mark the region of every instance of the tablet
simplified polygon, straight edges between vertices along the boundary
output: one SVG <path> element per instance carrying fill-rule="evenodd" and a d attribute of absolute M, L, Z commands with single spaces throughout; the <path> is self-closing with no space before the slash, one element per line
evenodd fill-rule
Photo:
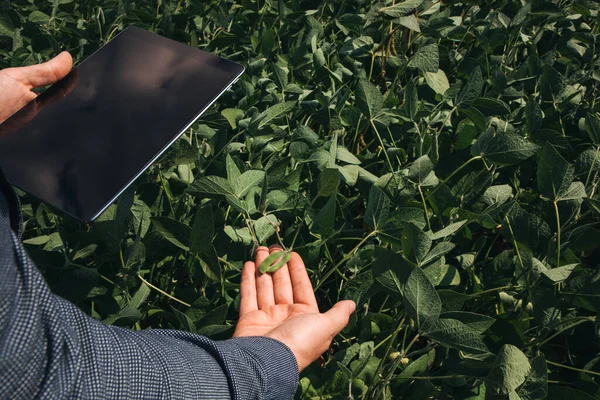
<path fill-rule="evenodd" d="M 50 87 L 30 103 L 0 125 L 0 165 L 10 183 L 80 221 L 92 222 L 183 133 L 223 93 L 240 77 L 244 70 L 241 65 L 138 28 L 129 27 L 74 69 L 62 80 Z"/>

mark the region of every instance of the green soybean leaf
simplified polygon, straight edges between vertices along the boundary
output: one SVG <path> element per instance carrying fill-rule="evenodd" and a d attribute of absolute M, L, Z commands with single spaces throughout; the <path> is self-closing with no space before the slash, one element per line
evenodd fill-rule
<path fill-rule="evenodd" d="M 224 230 L 225 234 L 235 243 L 241 243 L 245 245 L 249 245 L 252 243 L 253 239 L 248 227 L 239 228 L 237 229 L 229 225 L 225 225 Z"/>
<path fill-rule="evenodd" d="M 186 189 L 186 192 L 193 194 L 214 195 L 230 196 L 237 197 L 237 196 L 233 187 L 227 179 L 221 177 L 215 176 L 208 176 L 196 179 L 196 181 Z"/>
<path fill-rule="evenodd" d="M 424 259 L 420 263 L 420 265 L 424 266 L 432 262 L 436 261 L 442 256 L 453 250 L 457 246 L 450 242 L 441 242 L 435 246 L 432 250 L 428 252 Z"/>
<path fill-rule="evenodd" d="M 125 263 L 125 268 L 135 270 L 141 268 L 146 258 L 146 250 L 145 246 L 141 240 L 139 236 L 138 236 L 132 245 L 127 248 L 124 255 Z"/>
<path fill-rule="evenodd" d="M 240 211 L 247 212 L 247 206 L 244 201 L 239 198 L 238 193 L 243 193 L 249 189 L 257 182 L 261 182 L 263 171 L 246 171 L 251 172 L 242 178 L 241 174 L 235 181 L 235 188 L 227 179 L 217 176 L 210 176 L 198 178 L 186 189 L 186 193 L 202 196 L 215 197 L 224 196 L 227 202 Z M 258 175 L 261 175 L 259 180 Z"/>
<path fill-rule="evenodd" d="M 598 118 L 597 114 L 587 113 L 585 121 L 585 128 L 590 138 L 595 145 L 600 145 L 600 118 Z"/>
<path fill-rule="evenodd" d="M 488 375 L 487 380 L 494 392 L 498 394 L 507 395 L 524 383 L 526 378 L 530 372 L 531 368 L 529 361 L 525 354 L 515 346 L 508 344 L 504 344 L 497 356 L 493 366 Z"/>
<path fill-rule="evenodd" d="M 428 371 L 433 364 L 435 360 L 435 352 L 436 351 L 432 350 L 427 353 L 421 356 L 417 359 L 412 362 L 400 373 L 396 379 L 408 379 L 416 375 L 419 375 Z"/>
<path fill-rule="evenodd" d="M 31 12 L 28 17 L 28 21 L 38 24 L 45 24 L 49 23 L 51 17 L 43 12 L 39 11 L 35 11 Z"/>
<path fill-rule="evenodd" d="M 531 359 L 530 360 L 531 370 L 524 383 L 518 390 L 519 397 L 523 400 L 532 400 L 545 399 L 548 394 L 548 381 L 547 364 L 544 355 L 540 355 Z"/>
<path fill-rule="evenodd" d="M 469 312 L 461 311 L 452 311 L 441 314 L 440 318 L 447 318 L 457 320 L 461 322 L 467 326 L 480 334 L 482 334 L 494 324 L 496 320 L 493 318 L 486 315 Z"/>
<path fill-rule="evenodd" d="M 136 323 L 143 316 L 139 310 L 150 294 L 151 290 L 145 283 L 142 283 L 139 288 L 126 306 L 120 310 L 117 314 L 103 322 L 112 324 L 127 325 Z"/>
<path fill-rule="evenodd" d="M 558 199 L 559 201 L 576 200 L 582 199 L 587 197 L 587 195 L 584 184 L 581 182 L 573 182 L 565 192 L 561 193 Z"/>
<path fill-rule="evenodd" d="M 459 109 L 460 114 L 466 115 L 473 123 L 478 131 L 485 131 L 488 127 L 487 120 L 483 113 L 476 108 L 472 106 L 467 106 L 467 107 Z"/>
<path fill-rule="evenodd" d="M 383 190 L 376 186 L 372 186 L 369 193 L 364 219 L 367 224 L 377 230 L 383 229 L 389 218 L 390 208 L 391 203 L 388 197 Z"/>
<path fill-rule="evenodd" d="M 232 129 L 236 129 L 238 121 L 242 119 L 245 115 L 243 110 L 232 108 L 222 109 L 221 114 L 229 123 Z"/>
<path fill-rule="evenodd" d="M 9 38 L 13 36 L 15 29 L 15 28 L 14 24 L 9 15 L 4 13 L 0 13 L 0 36 L 5 37 L 9 37 Z"/>
<path fill-rule="evenodd" d="M 276 63 L 272 63 L 271 66 L 271 70 L 272 70 L 275 81 L 279 87 L 280 88 L 285 88 L 288 84 L 288 74 L 289 72 L 287 68 L 283 68 L 279 65 Z"/>
<path fill-rule="evenodd" d="M 399 254 L 392 250 L 381 247 L 375 247 L 373 254 L 373 277 L 378 283 L 389 291 L 397 295 L 403 293 L 404 287 L 408 279 L 414 268 L 414 264 L 411 263 Z"/>
<path fill-rule="evenodd" d="M 458 95 L 456 103 L 459 106 L 469 105 L 475 101 L 480 95 L 483 89 L 483 78 L 481 70 L 479 66 L 477 66 L 472 71 L 468 80 Z"/>
<path fill-rule="evenodd" d="M 354 186 L 357 182 L 359 178 L 360 172 L 360 168 L 356 165 L 344 165 L 338 170 L 341 177 L 341 180 L 350 186 Z"/>
<path fill-rule="evenodd" d="M 47 235 L 44 235 L 40 236 L 24 240 L 23 243 L 30 245 L 43 245 L 47 243 L 49 241 L 50 237 Z"/>
<path fill-rule="evenodd" d="M 543 275 L 547 278 L 554 283 L 558 283 L 566 280 L 570 276 L 573 271 L 579 264 L 570 264 L 563 266 L 554 268 L 543 271 Z"/>
<path fill-rule="evenodd" d="M 259 186 L 264 180 L 265 172 L 257 170 L 250 170 L 245 172 L 240 175 L 233 181 L 232 186 L 236 197 L 239 198 L 246 195 L 251 188 Z"/>
<path fill-rule="evenodd" d="M 438 94 L 443 95 L 450 88 L 450 84 L 446 75 L 444 71 L 439 69 L 434 72 L 430 72 L 426 71 L 424 74 L 427 84 Z"/>
<path fill-rule="evenodd" d="M 403 289 L 403 294 L 404 306 L 408 315 L 414 320 L 418 330 L 421 332 L 430 328 L 437 320 L 441 312 L 442 303 L 430 280 L 420 268 L 414 267 L 410 274 Z"/>
<path fill-rule="evenodd" d="M 533 214 L 527 212 L 518 206 L 514 206 L 509 212 L 507 216 L 508 224 L 503 222 L 501 232 L 506 239 L 511 241 L 515 240 L 522 245 L 526 245 L 530 249 L 534 251 L 541 251 L 546 250 L 551 234 L 551 230 L 549 226 L 545 221 Z"/>
<path fill-rule="evenodd" d="M 428 237 L 429 236 L 431 240 L 436 240 L 440 239 L 445 238 L 455 233 L 464 226 L 467 222 L 467 220 L 463 220 L 463 221 L 456 222 L 451 224 L 440 230 L 434 233 L 428 233 Z"/>
<path fill-rule="evenodd" d="M 419 48 L 415 54 L 411 59 L 408 65 L 412 67 L 416 68 L 423 73 L 428 72 L 436 73 L 439 69 L 439 50 L 437 44 L 430 44 Z"/>
<path fill-rule="evenodd" d="M 469 148 L 473 143 L 473 141 L 477 135 L 478 131 L 474 123 L 469 119 L 465 119 L 458 123 L 457 132 L 457 138 L 454 144 L 454 148 L 461 150 Z"/>
<path fill-rule="evenodd" d="M 149 207 L 143 201 L 136 199 L 131 207 L 131 215 L 132 213 L 131 223 L 132 223 L 134 232 L 141 237 L 144 238 L 150 226 L 151 222 L 151 211 Z"/>
<path fill-rule="evenodd" d="M 89 257 L 93 254 L 94 254 L 99 245 L 95 244 L 92 244 L 87 246 L 86 246 L 81 249 L 78 250 L 73 257 L 73 261 L 80 259 L 85 259 Z"/>
<path fill-rule="evenodd" d="M 285 101 L 287 102 L 280 103 L 270 107 L 261 113 L 252 118 L 252 120 L 250 123 L 250 128 L 254 130 L 259 130 L 261 129 L 272 121 L 287 114 L 294 109 L 296 105 L 296 101 Z"/>
<path fill-rule="evenodd" d="M 332 196 L 335 192 L 336 194 L 340 181 L 338 168 L 327 168 L 322 171 L 319 177 L 319 190 L 318 194 L 323 197 L 327 197 Z"/>
<path fill-rule="evenodd" d="M 357 85 L 356 94 L 356 105 L 362 113 L 370 119 L 373 119 L 383 107 L 383 97 L 379 89 L 371 83 L 363 79 L 360 79 Z"/>
<path fill-rule="evenodd" d="M 515 27 L 521 25 L 526 20 L 527 16 L 530 12 L 532 7 L 532 3 L 526 3 L 520 7 L 518 11 L 514 17 L 510 22 L 509 26 L 511 27 Z"/>
<path fill-rule="evenodd" d="M 487 159 L 491 162 L 501 165 L 512 165 L 517 164 L 529 158 L 535 154 L 539 147 L 521 136 L 517 134 L 507 133 L 500 133 L 494 134 L 493 129 L 489 129 L 481 135 L 471 148 L 471 154 L 475 156 L 481 156 Z"/>
<path fill-rule="evenodd" d="M 398 18 L 406 15 L 411 12 L 422 4 L 424 0 L 407 0 L 397 4 L 379 9 L 378 13 L 390 18 Z"/>
<path fill-rule="evenodd" d="M 421 30 L 417 19 L 415 15 L 407 15 L 409 16 L 400 17 L 397 21 L 397 23 L 413 31 L 417 32 L 421 32 Z"/>
<path fill-rule="evenodd" d="M 469 354 L 480 355 L 489 353 L 488 349 L 482 340 L 478 332 L 459 321 L 454 319 L 440 318 L 427 330 L 422 335 L 445 346 L 458 349 Z"/>
<path fill-rule="evenodd" d="M 427 155 L 424 155 L 415 160 L 409 169 L 408 179 L 409 178 L 420 186 L 425 187 L 429 187 L 436 186 L 439 182 L 439 180 L 435 174 L 434 170 L 434 166 L 430 159 Z"/>
<path fill-rule="evenodd" d="M 492 98 L 479 97 L 473 102 L 473 106 L 479 110 L 485 117 L 494 116 L 500 116 L 509 114 L 511 111 L 510 107 L 507 104 L 500 100 Z"/>
<path fill-rule="evenodd" d="M 337 146 L 336 151 L 336 159 L 343 162 L 354 165 L 358 165 L 362 162 L 353 154 L 344 147 L 340 146 Z"/>
<path fill-rule="evenodd" d="M 227 154 L 226 159 L 227 180 L 233 185 L 233 184 L 241 174 L 242 173 L 240 169 L 234 160 L 231 156 L 232 155 Z"/>
<path fill-rule="evenodd" d="M 486 205 L 490 206 L 498 204 L 503 204 L 507 201 L 512 197 L 513 193 L 512 187 L 508 185 L 496 185 L 488 188 L 481 197 L 481 201 L 483 201 Z"/>
<path fill-rule="evenodd" d="M 199 253 L 211 251 L 213 248 L 213 239 L 215 234 L 214 229 L 213 209 L 209 206 L 197 211 L 191 230 L 190 245 L 190 251 L 194 253 Z"/>
<path fill-rule="evenodd" d="M 410 221 L 404 228 L 402 232 L 401 242 L 404 256 L 408 259 L 418 264 L 423 260 L 431 248 L 432 242 L 432 238 Z"/>
<path fill-rule="evenodd" d="M 538 103 L 534 100 L 530 100 L 527 104 L 525 109 L 526 123 L 526 130 L 531 136 L 542 127 L 543 119 L 543 114 L 541 109 Z"/>
<path fill-rule="evenodd" d="M 264 216 L 253 222 L 255 232 L 259 243 L 262 244 L 275 233 L 276 229 L 278 229 L 279 222 L 276 216 L 272 214 Z"/>
<path fill-rule="evenodd" d="M 152 217 L 151 220 L 154 227 L 161 236 L 168 241 L 178 247 L 184 250 L 189 250 L 189 246 L 191 233 L 191 228 L 179 221 L 168 217 Z"/>
<path fill-rule="evenodd" d="M 574 174 L 574 169 L 556 150 L 552 145 L 546 144 L 543 149 L 538 166 L 537 175 L 538 188 L 542 196 L 552 201 L 558 201 L 569 189 L 573 180 Z"/>
<path fill-rule="evenodd" d="M 415 118 L 416 118 L 418 103 L 418 95 L 416 87 L 413 81 L 409 80 L 405 90 L 405 105 L 408 116 L 412 121 L 416 121 Z"/>
<path fill-rule="evenodd" d="M 565 78 L 549 64 L 545 64 L 543 67 L 538 81 L 540 94 L 544 100 L 553 101 L 558 98 L 559 94 L 563 91 L 566 85 Z"/>
<path fill-rule="evenodd" d="M 549 390 L 547 395 L 546 400 L 562 400 L 566 399 L 571 400 L 593 400 L 597 398 L 577 389 L 568 387 L 561 386 L 557 386 Z"/>
<path fill-rule="evenodd" d="M 196 260 L 200 266 L 200 267 L 206 276 L 213 281 L 217 282 L 221 282 L 221 267 L 219 263 L 218 257 L 213 247 L 212 247 L 201 252 L 196 255 Z"/>

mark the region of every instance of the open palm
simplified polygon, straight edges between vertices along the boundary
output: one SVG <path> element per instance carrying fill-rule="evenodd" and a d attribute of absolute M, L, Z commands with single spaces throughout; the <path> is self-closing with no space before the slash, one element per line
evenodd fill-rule
<path fill-rule="evenodd" d="M 68 74 L 72 67 L 72 59 L 69 53 L 63 52 L 56 57 L 45 63 L 25 67 L 11 68 L 4 69 L 0 71 L 0 93 L 3 93 L 2 99 L 0 103 L 0 123 L 5 120 L 32 100 L 36 98 L 37 94 L 31 89 L 40 88 L 52 84 L 63 78 Z"/>
<path fill-rule="evenodd" d="M 306 367 L 327 350 L 334 336 L 346 326 L 350 315 L 356 307 L 352 301 L 341 301 L 326 313 L 320 313 L 318 307 L 311 283 L 302 260 L 297 253 L 292 253 L 290 261 L 273 274 L 261 274 L 257 268 L 273 251 L 282 251 L 277 245 L 270 248 L 260 247 L 257 251 L 255 262 L 245 263 L 242 273 L 240 315 L 234 336 L 266 336 L 280 341 L 287 345 L 296 357 L 300 370 Z"/>

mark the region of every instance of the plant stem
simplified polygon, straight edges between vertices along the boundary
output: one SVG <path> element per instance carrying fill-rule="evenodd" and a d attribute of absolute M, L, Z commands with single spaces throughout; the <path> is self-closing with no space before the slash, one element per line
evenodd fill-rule
<path fill-rule="evenodd" d="M 556 200 L 553 202 L 556 216 L 557 224 L 557 259 L 556 266 L 558 267 L 560 266 L 561 246 L 561 229 L 559 212 L 557 202 Z"/>
<path fill-rule="evenodd" d="M 433 194 L 438 190 L 441 185 L 446 183 L 451 179 L 460 171 L 472 162 L 478 160 L 482 159 L 482 156 L 474 156 L 468 160 L 459 167 L 452 172 L 448 177 L 441 181 L 439 185 L 434 188 L 431 193 L 432 194 Z"/>
<path fill-rule="evenodd" d="M 101 274 L 96 270 L 92 268 L 88 267 L 78 264 L 70 262 L 69 265 L 75 267 L 83 269 L 96 274 L 107 282 L 117 287 L 119 286 L 113 281 Z"/>
<path fill-rule="evenodd" d="M 405 356 L 414 344 L 418 339 L 420 336 L 418 333 L 411 341 L 405 349 L 401 352 L 403 357 Z"/>
<path fill-rule="evenodd" d="M 429 217 L 425 199 L 423 193 L 422 188 L 421 190 L 421 185 L 417 185 L 418 189 L 422 202 L 426 219 L 429 231 L 433 231 L 432 230 Z"/>
<path fill-rule="evenodd" d="M 163 295 L 179 303 L 188 307 L 191 307 L 191 305 L 181 300 L 180 300 L 157 287 L 152 284 L 146 280 L 138 273 L 137 275 L 140 280 L 149 287 L 157 291 Z"/>
<path fill-rule="evenodd" d="M 538 347 L 540 347 L 552 340 L 564 332 L 576 326 L 586 322 L 594 322 L 595 318 L 593 317 L 591 318 L 584 318 L 564 327 L 554 334 L 544 340 L 538 344 Z"/>
<path fill-rule="evenodd" d="M 592 163 L 586 179 L 585 186 L 586 187 L 587 187 L 592 173 L 595 166 L 595 163 L 597 158 L 600 151 L 600 146 L 597 146 L 596 149 Z"/>
<path fill-rule="evenodd" d="M 509 220 L 507 216 L 505 216 L 505 219 L 508 227 L 511 234 L 512 239 L 514 242 L 515 250 L 519 259 L 519 260 L 522 270 L 525 270 L 524 264 L 521 256 L 517 242 L 511 225 Z"/>
<path fill-rule="evenodd" d="M 442 376 L 413 376 L 406 378 L 395 378 L 401 380 L 401 379 L 410 380 L 430 380 L 451 379 L 457 379 L 464 378 L 462 379 L 476 378 L 478 377 L 476 377 L 465 375 L 446 375 Z"/>
<path fill-rule="evenodd" d="M 304 214 L 300 222 L 300 226 L 297 229 L 295 233 L 291 243 L 288 250 L 292 251 L 293 249 L 299 233 L 306 218 L 308 214 L 308 210 L 310 210 L 313 206 L 316 201 L 319 197 L 320 196 L 315 196 L 308 207 L 304 209 Z"/>
<path fill-rule="evenodd" d="M 506 285 L 505 286 L 489 289 L 476 293 L 469 295 L 469 296 L 473 298 L 476 297 L 494 292 L 501 291 L 507 289 L 513 288 L 517 288 L 519 286 Z"/>
<path fill-rule="evenodd" d="M 600 373 L 593 371 L 578 368 L 560 364 L 552 362 L 553 361 L 546 360 L 546 363 L 554 366 L 563 368 L 580 372 L 595 375 L 600 377 Z"/>
<path fill-rule="evenodd" d="M 399 322 L 397 327 L 393 332 L 391 340 L 388 342 L 384 356 L 381 359 L 373 376 L 378 377 L 385 361 L 388 357 L 392 346 L 398 334 L 402 328 L 404 324 L 406 317 L 402 316 L 403 317 L 398 319 Z M 372 387 L 376 387 L 378 385 L 372 385 Z"/>
<path fill-rule="evenodd" d="M 334 272 L 344 263 L 352 257 L 360 248 L 365 242 L 378 232 L 375 230 L 370 233 L 354 247 L 354 249 L 349 252 L 345 257 L 332 268 L 328 271 L 325 274 L 320 280 L 320 282 L 315 286 L 314 291 L 318 290 L 325 280 Z"/>
<path fill-rule="evenodd" d="M 389 167 L 391 173 L 393 174 L 394 170 L 390 159 L 388 155 L 381 137 L 372 119 L 370 119 L 371 126 L 372 126 L 380 143 L 383 152 L 388 163 L 388 167 Z M 392 175 L 392 176 L 396 177 L 393 175 Z"/>
<path fill-rule="evenodd" d="M 389 335 L 375 346 L 374 345 L 373 352 L 374 352 L 380 347 L 384 344 L 396 334 L 398 333 L 394 332 L 393 333 Z M 405 318 L 403 318 L 400 322 L 398 326 L 399 327 L 400 327 L 404 324 Z"/>

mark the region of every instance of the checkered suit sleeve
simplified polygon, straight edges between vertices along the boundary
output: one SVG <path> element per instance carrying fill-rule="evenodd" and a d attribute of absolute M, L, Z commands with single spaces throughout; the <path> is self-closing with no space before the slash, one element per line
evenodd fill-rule
<path fill-rule="evenodd" d="M 20 240 L 21 219 L 17 198 L 0 174 L 0 399 L 65 398 L 90 399 L 196 399 L 289 399 L 293 397 L 298 384 L 298 367 L 294 354 L 282 343 L 265 337 L 238 338 L 222 341 L 214 341 L 202 336 L 174 330 L 148 330 L 136 332 L 100 323 L 81 312 L 77 307 L 52 293 L 40 273 L 27 255 Z"/>

